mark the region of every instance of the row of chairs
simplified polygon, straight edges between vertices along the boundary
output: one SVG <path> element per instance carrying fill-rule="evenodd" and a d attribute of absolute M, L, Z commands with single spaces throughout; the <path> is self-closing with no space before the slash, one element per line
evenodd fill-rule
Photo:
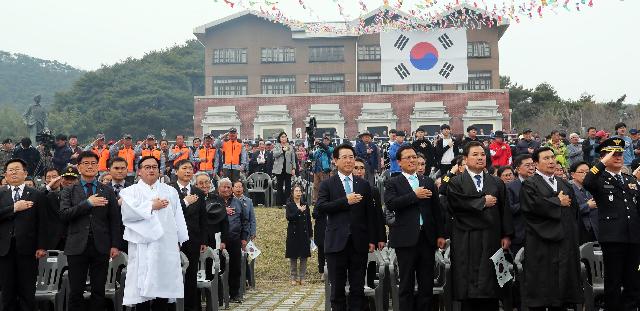
<path fill-rule="evenodd" d="M 391 248 L 387 248 L 369 253 L 366 270 L 364 292 L 370 310 L 381 311 L 388 311 L 390 306 L 393 311 L 400 311 L 399 302 L 399 282 L 398 263 L 395 251 Z M 445 254 L 438 251 L 435 254 L 434 279 L 434 287 L 433 289 L 435 310 L 451 310 L 451 293 L 448 280 L 450 265 L 445 258 Z M 330 299 L 331 285 L 328 279 L 328 268 L 325 267 L 325 310 L 331 310 Z M 348 296 L 350 286 L 346 285 L 345 290 Z"/>
<path fill-rule="evenodd" d="M 269 207 L 274 206 L 277 204 L 284 204 L 284 202 L 277 202 L 277 179 L 263 172 L 257 172 L 248 176 L 244 182 L 248 192 L 248 196 L 255 200 L 253 195 L 260 194 L 264 195 L 264 205 Z M 304 188 L 311 187 L 310 191 L 313 191 L 313 184 L 299 176 L 292 178 L 292 183 L 300 183 Z"/>
<path fill-rule="evenodd" d="M 68 266 L 67 258 L 63 251 L 49 250 L 44 258 L 39 259 L 38 266 L 38 274 L 36 280 L 36 301 L 40 304 L 45 303 L 52 307 L 54 311 L 68 310 L 69 293 Z M 208 248 L 201 255 L 198 264 L 198 288 L 202 290 L 202 294 L 205 298 L 207 311 L 217 311 L 219 306 L 218 290 L 221 283 L 223 296 L 223 305 L 225 309 L 229 309 L 229 275 L 228 271 L 229 263 L 229 256 L 226 250 L 221 251 Z M 107 280 L 105 286 L 105 297 L 112 303 L 114 311 L 136 309 L 123 306 L 124 287 L 126 276 L 128 258 L 126 253 L 121 251 L 120 255 L 110 260 L 107 275 Z M 247 254 L 243 253 L 242 260 L 241 287 L 240 292 L 241 298 L 246 292 L 247 286 L 255 289 L 255 260 L 249 260 Z M 182 273 L 185 274 L 189 264 L 186 256 L 181 252 Z M 184 299 L 178 299 L 176 303 L 176 311 L 184 311 Z M 87 291 L 84 294 L 85 300 L 89 298 L 91 292 Z M 221 256 L 225 261 L 223 265 L 221 262 Z M 210 274 L 205 270 L 210 267 Z M 246 267 L 248 267 L 248 276 Z M 0 303 L 0 311 L 2 307 Z"/>
<path fill-rule="evenodd" d="M 400 311 L 399 304 L 399 279 L 397 258 L 392 248 L 386 248 L 369 254 L 365 280 L 365 296 L 367 297 L 370 310 L 387 311 L 391 305 L 392 311 Z M 604 294 L 604 267 L 602 259 L 602 253 L 599 244 L 591 242 L 580 246 L 582 278 L 584 286 L 585 305 L 578 305 L 575 309 L 590 311 L 599 310 L 596 301 Z M 433 300 L 433 310 L 451 311 L 460 310 L 460 303 L 453 300 L 451 287 L 452 281 L 449 240 L 444 251 L 437 250 L 435 254 Z M 514 305 L 512 300 L 513 282 L 509 282 L 502 290 L 502 304 L 503 310 L 513 310 Z M 512 271 L 519 280 L 523 274 L 524 248 L 518 252 L 515 259 L 516 269 Z M 325 266 L 325 310 L 331 310 L 330 301 L 331 285 L 328 279 L 328 270 Z M 521 305 L 518 310 L 523 311 L 528 310 L 527 306 Z M 520 291 L 524 291 L 523 285 L 520 281 Z M 348 284 L 345 289 L 348 295 Z"/>

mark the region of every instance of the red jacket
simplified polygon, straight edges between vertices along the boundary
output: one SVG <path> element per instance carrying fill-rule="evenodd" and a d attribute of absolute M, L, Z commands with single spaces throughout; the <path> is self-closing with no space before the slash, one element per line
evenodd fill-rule
<path fill-rule="evenodd" d="M 505 142 L 499 142 L 495 141 L 490 144 L 489 148 L 491 153 L 491 158 L 493 166 L 496 167 L 510 165 L 512 161 L 512 155 L 510 146 Z"/>

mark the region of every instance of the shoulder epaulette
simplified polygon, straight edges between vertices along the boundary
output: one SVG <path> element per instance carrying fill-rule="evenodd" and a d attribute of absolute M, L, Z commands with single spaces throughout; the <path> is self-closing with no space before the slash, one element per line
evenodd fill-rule
<path fill-rule="evenodd" d="M 596 174 L 600 171 L 599 170 L 596 166 L 594 166 L 590 169 L 591 173 Z"/>

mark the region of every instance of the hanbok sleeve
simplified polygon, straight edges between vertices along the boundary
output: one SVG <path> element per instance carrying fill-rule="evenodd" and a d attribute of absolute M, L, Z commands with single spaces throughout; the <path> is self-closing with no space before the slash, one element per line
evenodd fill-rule
<path fill-rule="evenodd" d="M 119 193 L 122 200 L 122 205 L 121 209 L 122 217 L 122 221 L 125 228 L 124 239 L 130 242 L 137 243 L 148 243 L 158 240 L 164 233 L 161 222 L 158 217 L 157 213 L 152 213 L 152 202 L 139 193 L 140 189 L 134 185 L 124 189 Z"/>

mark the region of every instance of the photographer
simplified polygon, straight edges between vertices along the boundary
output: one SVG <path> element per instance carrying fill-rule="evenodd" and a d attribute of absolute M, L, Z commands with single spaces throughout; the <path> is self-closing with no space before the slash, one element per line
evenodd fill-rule
<path fill-rule="evenodd" d="M 329 136 L 324 136 L 322 141 L 316 141 L 315 145 L 316 149 L 313 153 L 311 159 L 314 160 L 313 171 L 313 190 L 312 199 L 315 204 L 317 197 L 320 183 L 326 179 L 330 176 L 331 168 L 331 161 L 332 155 L 334 148 L 331 144 L 331 140 Z"/>
<path fill-rule="evenodd" d="M 32 143 L 31 139 L 27 137 L 23 137 L 19 145 L 14 149 L 13 154 L 13 158 L 17 158 L 21 159 L 25 161 L 27 165 L 28 176 L 34 176 L 35 170 L 41 158 L 40 153 L 31 145 Z"/>
<path fill-rule="evenodd" d="M 67 136 L 63 134 L 58 134 L 55 139 L 55 144 L 53 157 L 52 162 L 55 168 L 59 171 L 63 171 L 70 162 L 71 161 L 71 157 L 73 153 L 72 149 L 67 145 Z"/>
<path fill-rule="evenodd" d="M 379 168 L 379 162 L 380 164 L 378 147 L 372 140 L 373 138 L 371 133 L 369 131 L 365 131 L 358 136 L 359 139 L 356 143 L 356 153 L 357 157 L 364 159 L 366 162 L 366 170 L 367 174 L 365 178 L 371 185 L 375 185 L 375 175 Z"/>

